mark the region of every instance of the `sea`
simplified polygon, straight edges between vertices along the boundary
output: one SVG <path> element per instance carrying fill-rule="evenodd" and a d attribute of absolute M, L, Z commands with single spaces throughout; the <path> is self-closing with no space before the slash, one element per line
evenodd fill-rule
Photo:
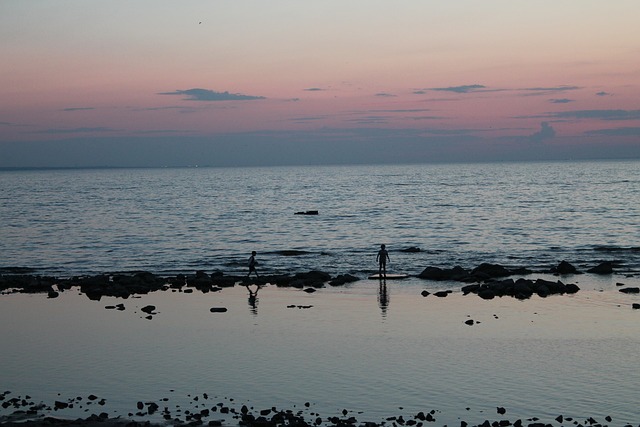
<path fill-rule="evenodd" d="M 245 275 L 250 254 L 256 250 L 259 274 L 288 274 L 318 270 L 334 275 L 351 274 L 362 280 L 340 287 L 327 286 L 312 293 L 268 284 L 254 289 L 239 285 L 213 293 L 158 292 L 125 300 L 113 298 L 92 301 L 77 291 L 63 291 L 58 298 L 16 293 L 0 294 L 0 401 L 16 398 L 50 405 L 41 412 L 64 418 L 105 411 L 111 417 L 169 422 L 169 418 L 193 422 L 205 410 L 204 423 L 219 418 L 230 426 L 239 423 L 234 414 L 244 405 L 258 413 L 270 408 L 292 409 L 331 426 L 331 416 L 400 425 L 420 412 L 433 416 L 428 425 L 470 425 L 520 419 L 553 424 L 588 423 L 589 418 L 607 425 L 640 425 L 640 370 L 640 311 L 631 308 L 640 298 L 618 290 L 640 285 L 640 161 L 565 161 L 506 163 L 273 167 L 257 168 L 166 168 L 30 169 L 0 170 L 0 274 L 27 274 L 66 277 L 142 271 L 168 276 L 202 271 Z M 461 283 L 427 281 L 415 277 L 428 266 L 474 268 L 484 262 L 531 269 L 530 277 L 579 284 L 579 293 L 518 301 L 506 296 L 489 301 L 460 293 Z M 388 272 L 410 275 L 403 281 L 368 280 L 377 269 L 376 255 L 382 243 L 389 249 Z M 548 273 L 564 259 L 581 273 L 562 278 Z M 612 276 L 585 273 L 602 262 L 613 262 Z M 156 402 L 161 409 L 153 416 L 139 411 L 137 403 Z M 424 291 L 450 290 L 448 297 L 422 296 Z M 2 405 L 0 417 L 14 416 L 15 406 Z M 152 316 L 141 312 L 145 305 L 157 306 Z M 225 307 L 227 312 L 210 312 L 212 307 Z M 55 400 L 71 405 L 54 409 Z M 213 409 L 232 407 L 228 415 Z M 104 309 L 122 303 L 124 310 Z"/>

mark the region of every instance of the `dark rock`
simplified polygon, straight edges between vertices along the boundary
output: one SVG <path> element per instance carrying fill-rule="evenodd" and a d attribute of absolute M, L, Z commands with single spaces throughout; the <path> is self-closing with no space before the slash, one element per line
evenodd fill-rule
<path fill-rule="evenodd" d="M 59 295 L 59 293 L 55 291 L 51 290 L 48 293 L 48 298 L 53 299 L 53 298 L 57 298 Z"/>
<path fill-rule="evenodd" d="M 492 299 L 496 296 L 495 292 L 491 289 L 489 289 L 485 288 L 478 291 L 478 296 L 486 300 Z"/>
<path fill-rule="evenodd" d="M 439 291 L 434 293 L 435 296 L 440 298 L 448 296 L 448 295 L 453 292 L 451 290 L 448 290 L 444 291 Z"/>
<path fill-rule="evenodd" d="M 461 267 L 457 266 L 451 269 L 444 269 L 437 267 L 428 267 L 423 270 L 418 276 L 419 278 L 428 280 L 441 281 L 449 280 L 454 281 L 460 281 L 468 276 L 469 272 Z"/>
<path fill-rule="evenodd" d="M 501 415 L 502 415 L 506 413 L 506 411 L 504 407 L 497 407 L 497 413 Z"/>
<path fill-rule="evenodd" d="M 640 303 L 633 303 L 632 306 L 633 309 L 640 309 Z"/>
<path fill-rule="evenodd" d="M 577 293 L 580 289 L 576 284 L 567 284 L 565 289 L 566 293 L 571 294 Z"/>
<path fill-rule="evenodd" d="M 635 294 L 640 293 L 640 288 L 636 287 L 626 287 L 628 288 L 623 288 L 619 289 L 619 292 L 630 294 Z"/>
<path fill-rule="evenodd" d="M 229 310 L 225 307 L 212 307 L 210 310 L 210 312 L 215 313 L 227 312 Z"/>
<path fill-rule="evenodd" d="M 480 285 L 478 284 L 474 284 L 470 285 L 467 285 L 461 288 L 461 292 L 462 291 L 464 295 L 466 295 L 470 293 L 477 293 L 480 289 Z"/>
<path fill-rule="evenodd" d="M 500 265 L 487 263 L 483 263 L 471 271 L 471 275 L 475 276 L 480 273 L 481 274 L 486 275 L 492 278 L 502 277 L 506 277 L 512 274 L 510 271 L 504 267 Z"/>
<path fill-rule="evenodd" d="M 156 310 L 156 306 L 152 305 L 148 305 L 146 306 L 141 308 L 141 311 L 148 314 L 154 314 L 152 313 Z"/>
<path fill-rule="evenodd" d="M 341 286 L 347 283 L 351 283 L 360 280 L 360 279 L 356 277 L 349 274 L 345 274 L 343 275 L 339 275 L 335 278 L 329 281 L 329 285 L 334 286 Z"/>
<path fill-rule="evenodd" d="M 313 293 L 317 291 L 315 288 L 307 288 L 303 290 L 305 291 L 303 292 L 309 293 Z"/>
<path fill-rule="evenodd" d="M 588 270 L 586 271 L 589 273 L 601 275 L 605 275 L 612 274 L 613 272 L 613 264 L 614 263 L 606 261 L 608 262 L 603 262 L 599 264 L 599 265 Z"/>
<path fill-rule="evenodd" d="M 571 264 L 568 262 L 563 260 L 555 267 L 551 269 L 551 272 L 554 273 L 561 274 L 559 275 L 573 274 L 577 273 L 577 269 Z"/>
<path fill-rule="evenodd" d="M 466 320 L 464 323 L 471 326 L 471 325 L 475 325 L 473 324 L 475 323 L 473 319 L 468 319 L 470 320 Z"/>
<path fill-rule="evenodd" d="M 295 213 L 295 215 L 318 215 L 319 213 L 319 211 L 317 210 L 309 210 L 305 211 L 300 211 Z"/>
<path fill-rule="evenodd" d="M 428 297 L 426 296 L 430 295 L 430 292 L 426 290 L 423 290 L 421 293 L 421 295 L 424 297 Z"/>

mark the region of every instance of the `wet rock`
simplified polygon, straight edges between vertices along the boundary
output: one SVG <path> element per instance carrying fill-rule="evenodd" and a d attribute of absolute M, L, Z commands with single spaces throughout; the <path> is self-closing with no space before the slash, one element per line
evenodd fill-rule
<path fill-rule="evenodd" d="M 438 297 L 442 298 L 448 296 L 448 295 L 453 292 L 451 290 L 448 290 L 444 291 L 439 291 L 434 293 L 435 296 Z"/>
<path fill-rule="evenodd" d="M 488 288 L 485 288 L 478 291 L 478 296 L 483 299 L 488 300 L 493 299 L 496 295 L 496 294 L 493 290 Z"/>
<path fill-rule="evenodd" d="M 296 215 L 318 215 L 319 213 L 319 211 L 317 210 L 309 210 L 305 211 L 299 211 L 294 214 Z"/>
<path fill-rule="evenodd" d="M 614 263 L 606 261 L 608 262 L 603 262 L 599 264 L 599 265 L 588 270 L 586 271 L 589 273 L 601 275 L 605 275 L 612 274 L 613 272 L 613 264 Z"/>
<path fill-rule="evenodd" d="M 141 308 L 141 311 L 148 314 L 154 314 L 152 313 L 156 310 L 156 306 L 152 305 L 148 305 L 146 306 Z"/>
<path fill-rule="evenodd" d="M 471 325 L 470 326 L 474 325 L 475 321 L 473 319 L 469 319 L 470 320 L 466 320 L 464 323 L 467 325 Z"/>
<path fill-rule="evenodd" d="M 212 307 L 210 310 L 210 312 L 215 313 L 219 313 L 226 312 L 229 310 L 225 307 Z"/>
<path fill-rule="evenodd" d="M 480 275 L 485 276 L 485 275 L 491 278 L 506 277 L 511 275 L 510 271 L 504 267 L 500 265 L 487 263 L 483 263 L 472 270 L 471 273 L 472 276 Z"/>
<path fill-rule="evenodd" d="M 633 303 L 632 306 L 633 309 L 640 309 L 640 303 Z"/>
<path fill-rule="evenodd" d="M 48 293 L 48 298 L 50 299 L 57 298 L 59 295 L 60 294 L 56 291 L 50 290 Z"/>
<path fill-rule="evenodd" d="M 421 293 L 422 296 L 425 297 L 426 297 L 430 295 L 430 292 L 426 290 L 423 290 Z"/>
<path fill-rule="evenodd" d="M 341 286 L 347 283 L 351 283 L 360 280 L 360 279 L 356 277 L 349 274 L 345 274 L 343 275 L 339 275 L 333 279 L 329 281 L 329 285 L 334 286 Z"/>
<path fill-rule="evenodd" d="M 461 267 L 457 266 L 450 269 L 445 269 L 437 267 L 428 267 L 423 270 L 418 276 L 419 278 L 428 280 L 441 281 L 460 281 L 465 278 L 469 276 L 469 272 Z"/>
<path fill-rule="evenodd" d="M 572 274 L 576 274 L 578 269 L 568 262 L 564 260 L 557 265 L 559 266 L 554 267 L 549 271 L 552 273 L 556 273 L 562 275 Z"/>
<path fill-rule="evenodd" d="M 619 289 L 619 292 L 630 294 L 635 294 L 640 293 L 640 288 L 636 287 L 625 287 L 627 288 L 623 288 Z"/>

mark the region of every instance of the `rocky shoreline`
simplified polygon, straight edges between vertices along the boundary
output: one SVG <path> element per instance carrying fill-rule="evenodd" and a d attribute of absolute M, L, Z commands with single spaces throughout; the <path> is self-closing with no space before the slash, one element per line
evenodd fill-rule
<path fill-rule="evenodd" d="M 169 408 L 169 398 L 164 398 L 157 402 L 148 402 L 138 401 L 135 405 L 136 410 L 130 412 L 125 416 L 112 417 L 105 411 L 82 418 L 55 417 L 47 414 L 62 412 L 66 409 L 91 404 L 104 405 L 104 399 L 100 400 L 95 395 L 57 400 L 51 405 L 31 401 L 29 396 L 11 397 L 11 392 L 0 393 L 0 400 L 4 409 L 15 408 L 16 410 L 10 415 L 0 417 L 0 425 L 7 427 L 57 427 L 95 427 L 208 426 L 217 427 L 233 425 L 252 427 L 418 427 L 442 425 L 438 423 L 441 412 L 433 409 L 407 414 L 393 415 L 377 421 L 365 421 L 357 419 L 363 417 L 363 413 L 344 409 L 336 415 L 324 416 L 314 411 L 313 406 L 310 402 L 304 402 L 303 408 L 281 409 L 274 407 L 260 409 L 237 403 L 232 399 L 225 398 L 227 402 L 216 402 L 217 398 L 206 394 L 190 396 L 192 408 Z M 464 427 L 552 427 L 567 425 L 579 427 L 606 427 L 615 420 L 608 415 L 601 419 L 591 417 L 579 419 L 558 414 L 552 421 L 545 422 L 536 417 L 512 420 L 508 419 L 507 410 L 502 406 L 494 408 L 495 416 L 473 424 L 458 417 L 457 425 Z M 631 423 L 623 427 L 633 427 Z"/>
<path fill-rule="evenodd" d="M 193 274 L 180 274 L 173 276 L 162 276 L 146 271 L 122 273 L 108 273 L 89 276 L 79 276 L 64 278 L 23 273 L 23 269 L 0 269 L 0 293 L 47 293 L 50 299 L 58 297 L 60 292 L 76 287 L 91 300 L 99 300 L 103 297 L 127 298 L 152 292 L 170 290 L 184 292 L 216 292 L 235 285 L 264 284 L 301 289 L 307 292 L 313 292 L 326 286 L 342 286 L 362 279 L 351 274 L 341 274 L 334 276 L 322 271 L 311 271 L 292 274 L 264 275 L 257 278 L 249 278 L 245 276 L 228 275 L 221 271 L 210 273 L 203 271 L 197 271 Z M 569 276 L 583 274 L 567 261 L 563 261 L 546 271 L 536 272 L 523 267 L 511 268 L 496 264 L 484 263 L 472 269 L 467 269 L 457 266 L 452 268 L 426 267 L 421 273 L 414 277 L 434 283 L 441 282 L 458 282 L 464 284 L 459 290 L 465 295 L 474 294 L 483 299 L 491 299 L 497 297 L 509 296 L 519 299 L 527 299 L 534 295 L 545 297 L 552 295 L 572 294 L 581 290 L 577 285 L 543 279 L 513 278 L 519 276 L 530 276 L 535 273 Z M 610 275 L 614 273 L 615 264 L 611 262 L 603 262 L 585 272 L 600 275 Z M 432 292 L 437 297 L 446 297 L 453 290 Z M 621 288 L 620 292 L 633 293 L 640 291 L 636 288 Z M 427 296 L 433 294 L 425 289 L 421 296 Z"/>

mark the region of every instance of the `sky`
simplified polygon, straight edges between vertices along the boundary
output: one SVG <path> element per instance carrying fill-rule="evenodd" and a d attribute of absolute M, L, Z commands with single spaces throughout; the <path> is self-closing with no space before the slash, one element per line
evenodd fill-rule
<path fill-rule="evenodd" d="M 1 0 L 0 5 L 0 167 L 191 166 L 238 166 L 382 163 L 398 163 L 640 158 L 640 3 L 636 0 L 538 0 L 534 1 L 480 0 L 347 0 L 302 1 L 298 0 L 174 0 Z"/>

